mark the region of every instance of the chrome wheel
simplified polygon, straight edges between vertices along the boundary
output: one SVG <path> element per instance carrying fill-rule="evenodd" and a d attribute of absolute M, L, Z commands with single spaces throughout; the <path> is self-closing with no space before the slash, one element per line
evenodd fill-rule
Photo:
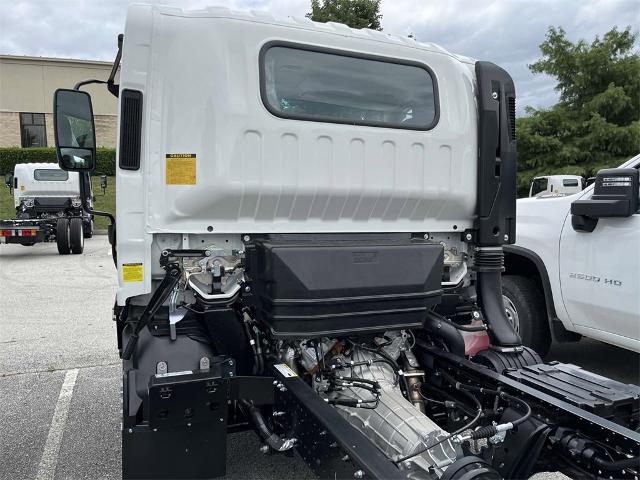
<path fill-rule="evenodd" d="M 521 332 L 520 331 L 519 326 L 519 319 L 517 311 L 515 306 L 511 300 L 507 296 L 503 295 L 503 302 L 507 318 L 517 333 Z"/>

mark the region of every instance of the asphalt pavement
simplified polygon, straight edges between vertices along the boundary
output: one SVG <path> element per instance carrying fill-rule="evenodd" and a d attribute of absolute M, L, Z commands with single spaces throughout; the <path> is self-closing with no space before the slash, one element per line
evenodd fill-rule
<path fill-rule="evenodd" d="M 84 255 L 58 256 L 55 244 L 38 244 L 32 247 L 17 245 L 0 245 L 0 406 L 0 480 L 121 479 L 120 440 L 120 365 L 116 348 L 115 326 L 110 316 L 117 284 L 115 270 L 106 237 L 97 236 L 86 241 Z M 259 453 L 260 442 L 252 432 L 246 432 L 228 436 L 228 479 L 290 479 L 315 478 L 299 457 L 267 456 Z M 573 363 L 628 383 L 638 383 L 640 359 L 637 354 L 591 341 L 553 348 L 549 357 Z M 536 478 L 563 478 L 556 474 L 540 474 Z"/>

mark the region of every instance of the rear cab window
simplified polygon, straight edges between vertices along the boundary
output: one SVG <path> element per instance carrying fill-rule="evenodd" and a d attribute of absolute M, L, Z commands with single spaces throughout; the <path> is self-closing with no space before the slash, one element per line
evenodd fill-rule
<path fill-rule="evenodd" d="M 312 47 L 271 42 L 263 47 L 260 54 L 260 76 L 262 100 L 268 110 L 278 117 L 292 119 L 416 130 L 428 130 L 434 127 L 438 119 L 437 86 L 433 75 L 427 66 L 419 63 Z"/>
<path fill-rule="evenodd" d="M 577 179 L 564 179 L 563 182 L 563 186 L 566 187 L 578 187 L 579 183 Z"/>
<path fill-rule="evenodd" d="M 546 178 L 537 178 L 539 179 L 534 179 L 533 183 L 533 187 L 531 191 L 531 195 L 534 196 L 539 193 L 546 191 L 548 186 L 548 179 Z"/>
<path fill-rule="evenodd" d="M 35 169 L 34 172 L 34 179 L 38 181 L 67 181 L 69 177 L 69 173 L 67 171 L 54 169 Z"/>

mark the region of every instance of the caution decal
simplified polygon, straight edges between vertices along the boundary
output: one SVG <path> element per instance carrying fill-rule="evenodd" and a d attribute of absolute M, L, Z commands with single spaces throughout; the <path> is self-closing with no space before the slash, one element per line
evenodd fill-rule
<path fill-rule="evenodd" d="M 195 185 L 197 182 L 196 164 L 197 158 L 196 154 L 175 153 L 171 154 L 166 154 L 166 185 Z"/>
<path fill-rule="evenodd" d="M 122 265 L 122 274 L 124 283 L 141 282 L 143 281 L 144 274 L 143 267 L 143 263 L 126 263 Z"/>

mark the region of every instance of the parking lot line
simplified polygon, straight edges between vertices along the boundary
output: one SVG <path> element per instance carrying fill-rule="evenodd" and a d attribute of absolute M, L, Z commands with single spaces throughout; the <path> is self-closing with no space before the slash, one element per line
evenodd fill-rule
<path fill-rule="evenodd" d="M 39 466 L 36 480 L 53 480 L 57 464 L 58 456 L 67 419 L 72 397 L 78 374 L 79 369 L 71 369 L 66 372 L 60 391 L 43 451 L 42 457 Z"/>

